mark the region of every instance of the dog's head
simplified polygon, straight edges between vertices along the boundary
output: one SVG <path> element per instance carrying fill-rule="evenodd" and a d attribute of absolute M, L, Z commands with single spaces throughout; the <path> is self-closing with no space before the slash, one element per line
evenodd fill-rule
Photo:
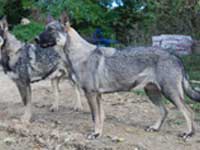
<path fill-rule="evenodd" d="M 62 47 L 64 47 L 67 41 L 67 37 L 66 26 L 65 26 L 68 19 L 67 15 L 63 14 L 62 15 L 60 20 L 55 20 L 50 16 L 48 16 L 47 21 L 47 25 L 46 23 L 45 29 L 39 36 L 35 38 L 36 43 L 40 45 L 40 46 L 44 48 L 51 47 L 56 45 Z"/>
<path fill-rule="evenodd" d="M 6 18 L 7 17 L 3 17 L 0 21 L 0 47 L 1 49 L 4 44 L 6 40 L 6 34 L 8 31 L 8 24 Z"/>

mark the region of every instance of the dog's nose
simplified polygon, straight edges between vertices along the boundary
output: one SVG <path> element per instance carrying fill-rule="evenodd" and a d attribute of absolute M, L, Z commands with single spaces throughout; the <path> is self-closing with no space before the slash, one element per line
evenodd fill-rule
<path fill-rule="evenodd" d="M 40 38 L 37 36 L 38 37 L 34 37 L 36 38 L 34 39 L 37 44 L 41 43 L 40 42 Z"/>

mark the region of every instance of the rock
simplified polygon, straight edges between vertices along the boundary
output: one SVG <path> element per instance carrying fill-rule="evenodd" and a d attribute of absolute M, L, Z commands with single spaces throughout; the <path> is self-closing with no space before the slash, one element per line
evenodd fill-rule
<path fill-rule="evenodd" d="M 125 139 L 124 138 L 115 136 L 116 137 L 108 136 L 108 138 L 111 138 L 112 142 L 120 143 L 125 141 Z"/>
<path fill-rule="evenodd" d="M 23 25 L 27 25 L 30 24 L 30 20 L 26 18 L 22 18 L 21 21 L 22 26 Z"/>
<path fill-rule="evenodd" d="M 62 146 L 62 144 L 60 144 L 56 146 L 55 149 L 56 150 L 60 150 Z"/>
<path fill-rule="evenodd" d="M 10 133 L 18 134 L 19 135 L 23 137 L 26 137 L 30 135 L 29 126 L 27 126 L 23 124 L 15 122 L 15 123 L 12 124 L 8 126 L 6 130 Z"/>
<path fill-rule="evenodd" d="M 142 110 L 146 113 L 150 112 L 147 110 L 149 109 L 147 109 Z"/>
<path fill-rule="evenodd" d="M 35 142 L 41 146 L 41 147 L 45 147 L 46 145 L 46 141 L 41 137 L 36 136 L 35 138 Z"/>
<path fill-rule="evenodd" d="M 74 136 L 75 138 L 76 136 L 75 132 L 73 135 L 70 133 L 66 133 L 68 132 L 65 133 L 62 135 L 64 139 L 64 143 L 66 144 L 67 143 L 70 141 L 74 140 Z"/>
<path fill-rule="evenodd" d="M 0 122 L 0 130 L 4 130 L 7 129 L 8 125 L 6 123 Z"/>
<path fill-rule="evenodd" d="M 51 133 L 51 137 L 57 139 L 60 137 L 59 130 L 58 129 L 54 129 Z"/>
<path fill-rule="evenodd" d="M 200 41 L 198 40 L 194 40 L 194 43 L 192 49 L 192 53 L 196 54 L 200 54 Z"/>
<path fill-rule="evenodd" d="M 163 35 L 155 36 L 152 37 L 152 46 L 159 47 L 164 50 L 166 50 L 177 55 L 186 55 L 191 54 L 193 43 L 194 42 L 191 36 L 180 35 L 176 35 L 164 34 Z"/>
<path fill-rule="evenodd" d="M 44 108 L 45 106 L 45 104 L 40 103 L 36 103 L 35 106 L 37 108 Z"/>
<path fill-rule="evenodd" d="M 114 139 L 117 143 L 122 142 L 124 142 L 124 138 L 119 137 L 115 139 Z"/>
<path fill-rule="evenodd" d="M 3 140 L 5 144 L 6 143 L 8 145 L 10 145 L 16 142 L 14 138 L 12 137 L 8 137 Z"/>

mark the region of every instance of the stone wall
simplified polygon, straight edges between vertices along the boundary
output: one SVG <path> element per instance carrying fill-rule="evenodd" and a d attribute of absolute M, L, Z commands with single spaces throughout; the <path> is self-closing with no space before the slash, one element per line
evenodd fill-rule
<path fill-rule="evenodd" d="M 192 47 L 194 42 L 191 36 L 179 35 L 171 35 L 163 34 L 165 35 L 153 36 L 152 39 L 152 46 L 159 47 L 170 52 L 171 53 L 173 53 L 177 55 L 187 55 L 192 53 Z"/>

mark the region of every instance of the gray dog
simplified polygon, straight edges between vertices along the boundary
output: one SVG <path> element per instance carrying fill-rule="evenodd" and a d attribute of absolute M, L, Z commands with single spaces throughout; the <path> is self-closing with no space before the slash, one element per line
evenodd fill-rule
<path fill-rule="evenodd" d="M 59 85 L 58 87 L 60 81 L 63 77 L 68 76 L 68 71 L 65 69 L 67 68 L 58 54 L 54 49 L 50 48 L 42 49 L 39 45 L 29 44 L 25 44 L 17 40 L 8 30 L 8 26 L 7 22 L 4 17 L 0 22 L 0 36 L 1 58 L 1 63 L 3 67 L 4 72 L 11 77 L 11 79 L 15 82 L 17 87 L 19 91 L 23 102 L 26 107 L 24 115 L 22 117 L 22 121 L 29 122 L 31 118 L 31 88 L 30 84 L 47 78 L 51 79 L 51 81 L 55 98 L 55 101 L 50 109 L 54 111 L 58 110 L 59 92 Z M 77 97 L 75 104 L 75 109 L 81 109 L 80 94 L 76 85 Z"/>
<path fill-rule="evenodd" d="M 162 101 L 162 95 L 169 99 L 172 103 L 176 105 L 183 114 L 186 120 L 189 129 L 181 135 L 184 139 L 193 135 L 195 131 L 194 130 L 193 114 L 185 104 L 184 101 L 184 92 L 192 99 L 199 102 L 200 100 L 200 93 L 191 88 L 182 63 L 177 57 L 157 48 L 149 47 L 132 48 L 123 50 L 120 51 L 112 48 L 97 47 L 87 42 L 70 26 L 66 15 L 65 14 L 61 16 L 61 21 L 53 21 L 47 25 L 45 31 L 39 35 L 38 43 L 42 46 L 48 47 L 48 43 L 52 43 L 49 41 L 54 41 L 55 45 L 63 47 L 63 51 L 60 48 L 58 52 L 70 69 L 72 73 L 76 78 L 78 83 L 84 91 L 90 107 L 94 124 L 94 132 L 88 136 L 91 138 L 96 138 L 102 134 L 104 118 L 104 114 L 103 107 L 101 103 L 101 93 L 110 93 L 118 91 L 128 91 L 137 88 L 143 88 L 149 98 L 155 105 L 159 107 L 160 113 L 160 117 L 155 124 L 149 127 L 146 131 L 158 131 L 163 123 L 167 115 L 167 111 Z"/>

